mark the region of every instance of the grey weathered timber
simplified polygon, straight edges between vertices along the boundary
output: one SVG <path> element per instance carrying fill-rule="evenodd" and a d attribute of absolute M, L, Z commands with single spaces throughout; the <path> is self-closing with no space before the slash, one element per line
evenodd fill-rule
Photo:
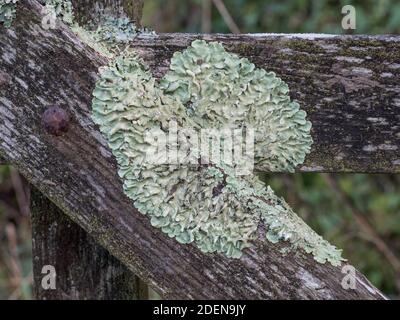
<path fill-rule="evenodd" d="M 138 278 L 120 262 L 99 245 L 80 227 L 72 221 L 56 206 L 37 190 L 33 188 L 31 196 L 32 228 L 33 240 L 32 245 L 34 285 L 34 295 L 36 299 L 49 300 L 60 299 L 64 300 L 89 299 L 103 300 L 122 299 L 127 300 L 139 298 L 139 287 Z M 45 290 L 42 285 L 42 280 L 48 273 L 42 273 L 43 266 L 54 266 L 56 273 L 55 283 L 57 288 Z"/>
<path fill-rule="evenodd" d="M 47 31 L 40 27 L 39 8 L 34 0 L 28 0 L 18 7 L 18 18 L 9 30 L 0 27 L 0 72 L 8 80 L 1 85 L 0 104 L 0 154 L 17 167 L 21 173 L 75 222 L 137 275 L 158 290 L 164 298 L 277 299 L 293 298 L 306 299 L 379 299 L 384 297 L 361 273 L 356 272 L 356 289 L 345 290 L 341 285 L 343 275 L 340 267 L 316 263 L 313 258 L 300 252 L 293 252 L 283 256 L 281 252 L 282 244 L 274 245 L 264 240 L 262 226 L 252 248 L 246 249 L 242 259 L 230 259 L 220 254 L 204 254 L 192 245 L 181 245 L 150 225 L 147 218 L 139 213 L 124 195 L 117 174 L 116 164 L 106 142 L 90 118 L 91 106 L 91 95 L 99 68 L 108 61 L 83 44 L 67 27 L 62 25 L 56 29 Z M 202 37 L 223 41 L 228 48 L 239 50 L 242 41 L 243 54 L 259 64 L 261 57 L 267 61 L 274 50 L 267 43 L 290 46 L 290 41 L 303 41 L 292 36 L 261 36 L 258 40 L 266 46 L 264 52 L 257 45 L 257 38 L 250 36 L 234 37 L 216 35 Z M 151 56 L 162 46 L 169 56 L 196 36 L 174 35 L 164 35 L 156 39 L 136 40 L 140 52 L 158 73 L 165 69 L 165 55 Z M 47 135 L 41 126 L 40 116 L 49 105 L 63 106 L 71 116 L 70 129 L 64 136 L 58 137 Z M 352 41 L 354 47 L 368 42 L 381 44 L 383 53 L 398 48 L 398 43 L 395 38 L 339 38 L 313 40 L 321 43 L 335 41 L 337 47 L 343 42 Z M 330 117 L 324 112 L 320 117 L 313 116 L 316 147 L 313 154 L 320 148 L 330 148 L 318 143 L 319 132 L 328 130 L 326 121 L 321 128 L 318 124 L 318 118 Z M 294 94 L 300 99 L 304 89 L 295 83 L 302 77 L 293 69 L 294 80 L 286 79 Z M 304 85 L 305 94 L 311 94 L 311 89 Z M 307 39 L 305 51 L 313 42 Z M 321 62 L 314 60 L 314 68 L 318 67 Z M 392 153 L 383 149 L 389 159 Z M 386 58 L 375 62 L 384 64 Z M 364 165 L 358 157 L 356 163 Z M 317 85 L 314 90 L 322 90 Z M 340 112 L 346 113 L 347 107 Z"/>
<path fill-rule="evenodd" d="M 141 22 L 144 0 L 72 0 L 75 16 L 78 22 L 81 24 L 97 25 L 100 20 L 106 16 L 117 16 L 130 18 L 137 26 L 141 26 Z"/>

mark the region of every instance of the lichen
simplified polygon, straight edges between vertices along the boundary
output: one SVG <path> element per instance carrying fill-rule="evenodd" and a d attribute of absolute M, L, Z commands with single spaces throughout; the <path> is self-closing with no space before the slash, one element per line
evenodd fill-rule
<path fill-rule="evenodd" d="M 73 6 L 70 0 L 44 0 L 45 8 L 55 16 L 63 20 L 80 39 L 90 47 L 99 53 L 107 57 L 111 58 L 123 51 L 136 36 L 143 34 L 154 36 L 155 32 L 146 28 L 139 28 L 127 18 L 110 16 L 106 16 L 102 17 L 101 22 L 95 27 L 89 23 L 88 25 L 82 26 L 77 23 L 74 18 Z"/>
<path fill-rule="evenodd" d="M 73 32 L 78 36 L 80 40 L 98 53 L 104 56 L 109 58 L 113 58 L 114 57 L 114 53 L 107 44 L 102 42 L 98 40 L 96 36 L 93 32 L 86 29 L 86 28 L 82 27 L 76 23 L 73 23 L 70 27 Z"/>
<path fill-rule="evenodd" d="M 149 216 L 151 224 L 182 243 L 194 243 L 204 252 L 221 252 L 230 257 L 240 257 L 244 248 L 249 247 L 257 235 L 256 229 L 262 221 L 267 229 L 266 239 L 274 243 L 281 240 L 289 242 L 288 250 L 301 249 L 312 254 L 318 262 L 339 265 L 342 260 L 341 252 L 311 230 L 291 209 L 284 201 L 278 197 L 254 175 L 236 176 L 234 167 L 223 163 L 203 165 L 200 161 L 190 165 L 168 164 L 158 164 L 150 158 L 155 145 L 148 133 L 155 129 L 167 134 L 170 128 L 171 120 L 181 127 L 204 128 L 229 126 L 238 127 L 249 121 L 252 126 L 265 126 L 269 131 L 260 128 L 264 135 L 269 135 L 271 140 L 257 136 L 257 165 L 261 168 L 291 170 L 301 162 L 311 143 L 309 135 L 310 125 L 296 103 L 291 103 L 287 95 L 287 86 L 273 74 L 257 69 L 247 60 L 225 52 L 220 44 L 195 41 L 186 52 L 174 55 L 169 71 L 159 85 L 142 61 L 131 51 L 126 51 L 101 70 L 100 76 L 93 94 L 93 119 L 105 136 L 118 163 L 118 173 L 123 182 L 124 191 L 141 213 Z M 177 143 L 177 147 L 192 143 L 181 137 Z M 212 106 L 218 109 L 212 113 Z"/>
<path fill-rule="evenodd" d="M 233 129 L 248 126 L 255 128 L 255 168 L 261 171 L 284 172 L 293 172 L 297 165 L 303 163 L 306 155 L 310 150 L 312 139 L 310 134 L 311 124 L 306 118 L 306 114 L 300 107 L 298 103 L 290 100 L 288 86 L 272 72 L 267 72 L 263 69 L 259 69 L 247 59 L 225 51 L 224 47 L 220 43 L 214 42 L 209 44 L 204 41 L 194 41 L 191 46 L 182 52 L 176 52 L 173 56 L 169 71 L 161 82 L 162 86 L 166 93 L 171 94 L 183 102 L 192 113 L 194 121 L 203 127 L 224 128 L 229 127 Z"/>
<path fill-rule="evenodd" d="M 60 18 L 66 23 L 70 25 L 73 24 L 74 19 L 73 8 L 72 4 L 70 0 L 45 0 L 45 7 L 47 11 L 48 12 L 52 12 L 54 13 L 56 17 Z"/>
<path fill-rule="evenodd" d="M 170 119 L 175 119 L 180 126 L 191 125 L 190 120 L 181 116 L 185 113 L 183 104 L 172 97 L 165 96 L 157 86 L 151 74 L 139 63 L 137 58 L 128 55 L 119 57 L 101 72 L 101 77 L 94 92 L 93 111 L 93 118 L 107 137 L 111 148 L 119 164 L 119 174 L 124 182 L 124 189 L 139 211 L 150 216 L 151 224 L 182 243 L 194 242 L 205 252 L 223 251 L 232 256 L 240 255 L 240 250 L 246 246 L 257 225 L 251 213 L 243 211 L 234 194 L 222 193 L 213 199 L 212 191 L 220 182 L 208 168 L 200 166 L 184 167 L 165 165 L 158 165 L 146 160 L 147 148 L 151 148 L 151 142 L 146 142 L 146 132 L 157 127 L 167 133 Z"/>
<path fill-rule="evenodd" d="M 132 22 L 127 18 L 119 18 L 110 16 L 104 18 L 104 22 L 99 25 L 93 33 L 93 34 L 97 41 L 107 44 L 110 48 L 114 48 L 122 44 L 126 44 L 133 40 L 137 35 L 141 34 L 145 34 L 154 35 L 154 31 L 152 31 L 146 28 L 139 28 Z"/>
<path fill-rule="evenodd" d="M 261 217 L 261 219 L 267 227 L 266 237 L 270 242 L 275 243 L 282 240 L 291 242 L 291 246 L 285 250 L 286 252 L 297 249 L 302 249 L 306 252 L 312 254 L 317 262 L 324 263 L 327 261 L 334 265 L 339 265 L 343 260 L 341 256 L 341 250 L 339 250 L 313 231 L 300 217 L 296 215 L 287 203 L 281 198 L 277 197 L 269 186 L 267 187 L 256 178 L 248 179 L 236 179 L 231 177 L 227 179 L 227 187 L 233 192 L 239 196 L 241 202 L 254 214 Z"/>
<path fill-rule="evenodd" d="M 10 27 L 12 22 L 16 15 L 16 5 L 19 0 L 0 0 L 0 23 L 3 23 L 6 28 Z"/>
<path fill-rule="evenodd" d="M 60 19 L 69 26 L 74 33 L 86 44 L 100 54 L 109 58 L 113 58 L 113 54 L 108 46 L 100 41 L 99 40 L 95 33 L 81 26 L 75 21 L 74 16 L 73 8 L 72 4 L 70 0 L 43 0 L 42 2 L 45 7 L 46 13 Z"/>

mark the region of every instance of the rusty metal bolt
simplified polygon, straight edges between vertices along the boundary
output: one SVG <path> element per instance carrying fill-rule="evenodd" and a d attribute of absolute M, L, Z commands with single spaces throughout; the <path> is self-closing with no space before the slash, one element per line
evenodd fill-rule
<path fill-rule="evenodd" d="M 66 111 L 61 108 L 56 106 L 52 106 L 45 111 L 42 116 L 42 125 L 47 133 L 52 135 L 59 136 L 68 131 L 69 123 L 69 117 Z"/>
<path fill-rule="evenodd" d="M 0 71 L 0 87 L 7 85 L 12 81 L 11 76 L 4 72 Z"/>

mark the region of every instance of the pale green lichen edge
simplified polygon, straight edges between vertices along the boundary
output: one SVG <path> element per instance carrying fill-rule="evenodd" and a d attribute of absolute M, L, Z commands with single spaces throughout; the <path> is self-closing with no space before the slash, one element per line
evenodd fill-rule
<path fill-rule="evenodd" d="M 109 16 L 104 18 L 103 22 L 92 32 L 97 42 L 105 43 L 110 49 L 114 49 L 121 45 L 126 44 L 133 40 L 136 36 L 145 34 L 148 35 L 155 35 L 155 32 L 146 28 L 139 28 L 131 21 L 127 18 L 118 18 L 111 16 Z"/>
<path fill-rule="evenodd" d="M 199 123 L 192 106 L 184 106 L 186 100 L 178 95 L 167 95 L 161 90 L 152 76 L 135 55 L 125 54 L 118 57 L 101 71 L 101 77 L 96 85 L 93 102 L 93 118 L 107 139 L 119 165 L 119 175 L 123 181 L 125 193 L 133 200 L 138 210 L 149 216 L 152 224 L 182 243 L 195 243 L 203 252 L 222 252 L 231 257 L 241 257 L 242 249 L 251 245 L 251 240 L 256 237 L 256 230 L 261 220 L 267 227 L 267 239 L 272 242 L 283 240 L 291 242 L 290 249 L 301 249 L 312 254 L 317 261 L 323 263 L 327 261 L 337 266 L 342 262 L 341 252 L 310 229 L 290 208 L 283 200 L 276 197 L 271 189 L 266 187 L 254 176 L 236 177 L 228 166 L 195 166 L 177 167 L 165 165 L 152 165 L 150 161 L 146 161 L 146 151 L 154 146 L 146 138 L 146 132 L 155 128 L 168 132 L 168 120 L 174 119 L 180 126 L 200 127 L 205 123 Z M 211 45 L 204 42 L 194 42 L 193 48 Z M 164 88 L 168 88 L 168 75 L 162 82 Z M 300 116 L 299 125 L 308 126 Z M 221 189 L 219 194 L 214 194 L 215 187 Z M 229 61 L 231 57 L 227 54 L 223 58 Z M 298 110 L 297 106 L 292 105 L 295 114 Z M 188 81 L 183 76 L 182 81 Z"/>
<path fill-rule="evenodd" d="M 170 119 L 175 120 L 182 127 L 191 125 L 190 120 L 184 117 L 185 108 L 179 101 L 164 95 L 149 72 L 143 69 L 135 56 L 123 56 L 118 58 L 108 68 L 104 69 L 94 91 L 93 118 L 106 136 L 119 165 L 119 174 L 124 183 L 124 191 L 134 202 L 139 211 L 150 216 L 152 225 L 161 228 L 163 232 L 183 243 L 195 242 L 204 252 L 222 251 L 232 256 L 238 256 L 242 248 L 246 246 L 257 225 L 252 215 L 243 211 L 234 195 L 224 191 L 217 197 L 213 198 L 212 191 L 220 182 L 208 168 L 199 166 L 185 167 L 152 164 L 146 157 L 146 150 L 152 147 L 144 134 L 155 127 L 167 132 Z"/>
<path fill-rule="evenodd" d="M 70 24 L 68 25 L 73 24 L 74 19 L 73 8 L 71 1 L 67 0 L 46 0 L 44 1 L 47 12 L 52 12 L 56 15 L 54 16 L 61 18 L 65 23 Z"/>
<path fill-rule="evenodd" d="M 75 21 L 72 4 L 70 0 L 44 0 L 46 9 L 54 13 L 56 17 L 62 19 L 81 40 L 93 49 L 102 55 L 111 58 L 120 53 L 138 34 L 155 35 L 155 32 L 146 28 L 139 28 L 127 18 L 110 16 L 105 16 L 95 30 L 89 30 L 93 27 L 89 26 L 82 27 Z"/>
<path fill-rule="evenodd" d="M 0 0 L 0 23 L 3 23 L 6 28 L 10 27 L 16 15 L 16 5 L 19 0 Z"/>
<path fill-rule="evenodd" d="M 312 140 L 310 133 L 311 122 L 307 121 L 305 111 L 301 110 L 299 104 L 290 100 L 288 85 L 273 73 L 258 68 L 246 58 L 241 58 L 235 54 L 226 52 L 221 43 L 213 42 L 208 44 L 204 41 L 195 41 L 189 47 L 182 52 L 176 52 L 171 60 L 170 69 L 162 80 L 161 84 L 166 93 L 171 94 L 185 104 L 191 113 L 192 119 L 203 128 L 235 128 L 250 127 L 255 129 L 255 168 L 260 171 L 279 172 L 293 172 L 296 166 L 304 162 L 305 157 L 310 151 Z"/>

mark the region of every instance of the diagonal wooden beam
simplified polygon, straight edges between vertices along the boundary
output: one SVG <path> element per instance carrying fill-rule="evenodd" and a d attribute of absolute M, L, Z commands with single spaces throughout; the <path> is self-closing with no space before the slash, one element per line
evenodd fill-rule
<path fill-rule="evenodd" d="M 108 61 L 86 46 L 65 26 L 61 24 L 56 30 L 45 30 L 40 27 L 40 8 L 34 0 L 26 0 L 18 8 L 18 18 L 10 29 L 0 28 L 0 72 L 8 80 L 1 85 L 0 106 L 0 154 L 17 167 L 22 174 L 74 221 L 136 274 L 156 288 L 166 298 L 226 298 L 269 299 L 275 298 L 320 299 L 379 299 L 384 297 L 359 272 L 355 273 L 356 289 L 346 289 L 341 286 L 344 275 L 340 267 L 317 263 L 308 255 L 293 252 L 286 255 L 281 254 L 282 245 L 274 245 L 262 239 L 261 235 L 240 259 L 230 259 L 220 254 L 204 254 L 192 245 L 181 245 L 150 225 L 148 218 L 140 214 L 123 194 L 115 163 L 106 142 L 90 119 L 91 107 L 91 95 L 97 75 L 97 69 Z M 141 54 L 151 63 L 151 67 L 160 74 L 165 68 L 164 58 L 185 45 L 197 36 L 177 35 L 166 35 L 150 40 L 137 40 L 136 44 Z M 260 45 L 255 37 L 240 38 L 216 35 L 203 37 L 223 41 L 228 48 L 239 50 L 242 41 L 242 54 L 259 63 L 263 53 L 265 62 L 274 49 L 267 44 L 284 41 L 289 46 L 291 41 L 301 41 L 290 37 L 286 40 L 272 36 L 271 40 L 260 38 Z M 41 123 L 41 115 L 50 105 L 63 107 L 70 116 L 69 130 L 62 136 L 53 136 L 46 133 Z M 380 43 L 387 50 L 398 47 L 398 41 L 378 38 L 356 38 L 352 39 L 354 47 L 363 43 Z M 287 77 L 290 86 L 296 89 L 291 91 L 302 98 L 302 89 Z M 296 80 L 301 79 L 296 70 L 291 70 Z M 157 56 L 162 47 L 167 54 Z M 314 135 L 318 137 L 316 125 Z M 340 44 L 340 36 L 335 45 Z M 251 46 L 256 46 L 253 52 Z"/>

